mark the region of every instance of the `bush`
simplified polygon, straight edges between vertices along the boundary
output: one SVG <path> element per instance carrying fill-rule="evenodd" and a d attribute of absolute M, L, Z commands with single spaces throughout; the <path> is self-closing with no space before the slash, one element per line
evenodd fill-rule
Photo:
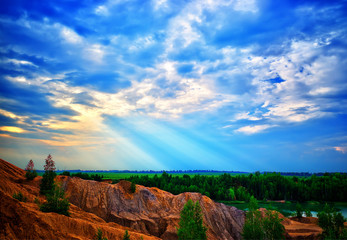
<path fill-rule="evenodd" d="M 123 240 L 130 240 L 130 236 L 127 230 L 126 229 L 124 236 L 123 235 Z"/>
<path fill-rule="evenodd" d="M 60 175 L 66 176 L 70 176 L 70 172 L 66 171 L 62 172 Z"/>
<path fill-rule="evenodd" d="M 312 214 L 310 210 L 308 209 L 306 209 L 305 212 L 306 217 L 312 217 Z"/>
<path fill-rule="evenodd" d="M 326 239 L 342 239 L 346 236 L 346 232 L 344 230 L 344 222 L 347 220 L 342 216 L 341 212 L 337 212 L 334 208 L 330 207 L 326 204 L 323 211 L 319 212 L 318 215 L 318 222 L 319 226 L 323 229 L 323 238 Z"/>
<path fill-rule="evenodd" d="M 30 171 L 32 170 L 27 170 L 25 176 L 27 180 L 32 180 L 39 175 L 37 173 L 36 170 L 34 170 Z"/>
<path fill-rule="evenodd" d="M 135 193 L 136 191 L 136 184 L 133 182 L 132 181 L 130 188 L 131 193 Z"/>
<path fill-rule="evenodd" d="M 73 177 L 78 177 L 82 179 L 88 180 L 92 180 L 92 179 L 87 173 L 83 173 L 79 172 L 78 173 L 74 173 L 70 175 Z"/>
<path fill-rule="evenodd" d="M 104 239 L 103 234 L 103 233 L 101 229 L 99 227 L 97 231 L 97 232 L 94 238 L 92 239 L 95 240 L 109 240 L 105 237 Z"/>
<path fill-rule="evenodd" d="M 103 176 L 101 175 L 96 174 L 92 174 L 91 176 L 92 180 L 96 181 L 100 181 L 98 182 L 102 181 Z"/>
<path fill-rule="evenodd" d="M 279 217 L 278 213 L 274 211 L 268 210 L 263 217 L 261 213 L 257 208 L 258 208 L 257 200 L 252 196 L 249 203 L 249 210 L 246 214 L 246 221 L 244 225 L 242 235 L 244 240 L 251 239 L 284 239 L 285 227 L 281 224 L 282 220 Z"/>
<path fill-rule="evenodd" d="M 20 192 L 16 193 L 13 194 L 13 198 L 14 198 L 22 202 L 26 202 L 27 201 L 27 197 L 26 197 Z"/>
<path fill-rule="evenodd" d="M 54 186 L 54 191 L 47 195 L 47 202 L 43 204 L 40 206 L 40 210 L 44 212 L 54 212 L 68 216 L 71 214 L 68 212 L 70 204 L 68 200 L 65 198 L 65 194 L 64 190 L 57 186 Z"/>
<path fill-rule="evenodd" d="M 303 209 L 300 203 L 297 203 L 296 206 L 296 217 L 298 218 L 302 218 Z"/>

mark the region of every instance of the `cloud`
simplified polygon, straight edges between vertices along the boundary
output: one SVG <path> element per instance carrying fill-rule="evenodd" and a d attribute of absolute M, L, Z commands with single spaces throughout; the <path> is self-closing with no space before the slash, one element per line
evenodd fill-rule
<path fill-rule="evenodd" d="M 26 132 L 25 130 L 18 127 L 10 126 L 0 126 L 0 131 L 10 132 L 17 133 L 22 133 Z"/>
<path fill-rule="evenodd" d="M 259 125 L 245 126 L 240 128 L 234 131 L 237 133 L 243 133 L 249 135 L 258 133 L 263 131 L 271 127 L 275 127 L 274 125 L 270 125 L 267 124 L 263 125 Z"/>
<path fill-rule="evenodd" d="M 333 148 L 335 149 L 335 150 L 342 153 L 342 154 L 346 154 L 347 152 L 347 147 L 343 146 L 338 146 Z"/>
<path fill-rule="evenodd" d="M 77 33 L 70 29 L 66 27 L 62 27 L 61 30 L 61 35 L 68 43 L 77 44 L 81 44 L 83 40 Z"/>

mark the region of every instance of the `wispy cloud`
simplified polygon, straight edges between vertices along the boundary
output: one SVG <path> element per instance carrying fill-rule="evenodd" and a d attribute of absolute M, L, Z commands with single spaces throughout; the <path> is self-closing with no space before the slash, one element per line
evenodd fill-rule
<path fill-rule="evenodd" d="M 274 125 L 270 125 L 264 124 L 266 125 L 262 125 L 246 126 L 242 127 L 236 130 L 235 131 L 235 132 L 240 133 L 249 134 L 249 135 L 251 134 L 255 134 L 263 131 L 269 128 L 274 127 L 275 127 Z"/>

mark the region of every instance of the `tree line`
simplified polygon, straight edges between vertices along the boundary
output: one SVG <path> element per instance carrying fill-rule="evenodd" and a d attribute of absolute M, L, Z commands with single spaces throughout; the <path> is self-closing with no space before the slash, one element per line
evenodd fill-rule
<path fill-rule="evenodd" d="M 233 176 L 227 173 L 217 176 L 210 176 L 198 175 L 190 176 L 186 174 L 181 177 L 172 175 L 165 172 L 160 175 L 155 174 L 152 178 L 147 175 L 142 176 L 136 175 L 130 177 L 125 180 L 149 187 L 157 187 L 163 190 L 176 194 L 187 192 L 198 192 L 207 196 L 215 200 L 222 200 L 226 201 L 235 200 L 248 201 L 252 195 L 259 200 L 282 200 L 305 201 L 347 201 L 347 174 L 343 173 L 334 173 L 332 174 L 326 173 L 322 176 L 313 175 L 309 177 L 283 176 L 279 173 L 267 173 L 261 174 L 257 172 L 254 174 Z"/>

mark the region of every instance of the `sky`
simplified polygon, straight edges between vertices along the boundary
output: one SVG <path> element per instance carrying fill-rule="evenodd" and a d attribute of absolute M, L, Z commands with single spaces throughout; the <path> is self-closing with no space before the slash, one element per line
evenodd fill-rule
<path fill-rule="evenodd" d="M 24 169 L 30 158 L 34 161 L 36 169 L 42 169 L 47 155 L 51 153 L 58 169 L 171 170 L 288 171 L 310 172 L 347 171 L 347 1 L 272 0 L 144 0 L 49 0 L 2 0 L 0 11 L 0 157 Z"/>

